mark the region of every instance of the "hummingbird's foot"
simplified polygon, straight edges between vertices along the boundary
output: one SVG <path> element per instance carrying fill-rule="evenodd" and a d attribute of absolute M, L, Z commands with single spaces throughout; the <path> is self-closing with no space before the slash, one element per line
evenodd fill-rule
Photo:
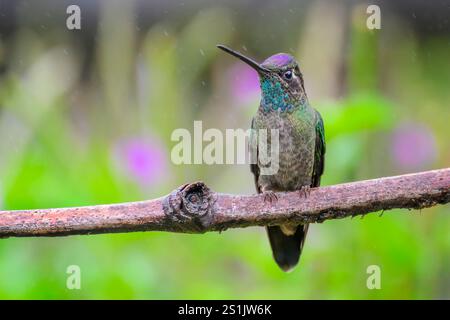
<path fill-rule="evenodd" d="M 277 201 L 278 199 L 278 197 L 274 191 L 265 191 L 263 192 L 264 198 L 264 202 L 267 202 L 272 203 Z"/>
<path fill-rule="evenodd" d="M 302 186 L 299 191 L 300 197 L 302 197 L 306 199 L 310 195 L 311 187 L 307 185 L 306 186 Z"/>

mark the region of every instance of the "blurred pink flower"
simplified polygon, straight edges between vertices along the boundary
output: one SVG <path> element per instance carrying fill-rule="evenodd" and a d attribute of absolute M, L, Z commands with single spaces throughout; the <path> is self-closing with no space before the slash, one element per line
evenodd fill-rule
<path fill-rule="evenodd" d="M 167 160 L 165 148 L 159 141 L 152 137 L 135 137 L 122 140 L 118 142 L 115 148 L 115 154 L 118 161 L 119 169 L 132 179 L 142 186 L 146 186 L 157 183 L 159 181 L 167 174 Z"/>
<path fill-rule="evenodd" d="M 260 93 L 260 89 L 259 78 L 257 72 L 250 67 L 244 64 L 245 63 L 238 62 L 230 69 L 228 78 L 229 84 L 231 91 L 232 96 L 238 104 L 245 104 L 258 97 Z"/>
<path fill-rule="evenodd" d="M 432 164 L 436 158 L 436 142 L 433 133 L 428 128 L 416 123 L 410 123 L 406 124 L 403 124 L 398 127 L 393 134 L 391 148 L 392 146 L 392 153 L 395 164 L 402 168 L 415 170 L 419 169 L 423 169 Z"/>

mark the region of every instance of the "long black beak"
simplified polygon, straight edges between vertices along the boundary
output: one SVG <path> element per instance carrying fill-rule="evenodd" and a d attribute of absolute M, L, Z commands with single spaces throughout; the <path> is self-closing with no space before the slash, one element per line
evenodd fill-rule
<path fill-rule="evenodd" d="M 262 66 L 251 58 L 247 57 L 242 54 L 227 47 L 219 44 L 217 47 L 230 54 L 236 57 L 244 62 L 260 73 L 264 72 L 262 73 L 269 72 L 269 70 Z"/>

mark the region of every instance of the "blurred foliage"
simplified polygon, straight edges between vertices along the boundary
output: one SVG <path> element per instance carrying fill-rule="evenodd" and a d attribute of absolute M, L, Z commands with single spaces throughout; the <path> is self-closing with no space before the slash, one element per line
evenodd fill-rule
<path fill-rule="evenodd" d="M 323 185 L 449 166 L 450 154 L 448 121 L 450 93 L 447 89 L 450 74 L 448 37 L 432 35 L 421 41 L 394 16 L 385 20 L 386 29 L 371 31 L 365 29 L 365 7 L 352 7 L 350 21 L 314 1 L 308 9 L 309 20 L 293 19 L 296 11 L 284 23 L 293 30 L 312 30 L 306 25 L 322 14 L 332 16 L 327 23 L 349 24 L 346 37 L 334 37 L 337 27 L 320 30 L 332 39 L 342 39 L 343 43 L 321 43 L 320 51 L 327 52 L 327 47 L 335 46 L 345 52 L 340 59 L 325 61 L 306 33 L 295 39 L 281 34 L 280 26 L 266 36 L 279 44 L 252 42 L 252 36 L 260 40 L 260 28 L 278 25 L 278 21 L 264 14 L 265 24 L 248 25 L 234 8 L 211 7 L 183 16 L 170 12 L 146 29 L 139 29 L 131 3 L 114 2 L 100 6 L 99 26 L 90 67 L 83 72 L 84 50 L 70 32 L 58 29 L 44 33 L 25 23 L 28 12 L 22 12 L 16 33 L 7 40 L 0 39 L 0 63 L 6 67 L 0 78 L 0 210 L 74 206 L 139 200 L 161 196 L 186 181 L 203 180 L 218 191 L 234 193 L 253 193 L 253 181 L 247 166 L 176 166 L 170 163 L 171 132 L 180 127 L 192 129 L 193 120 L 203 120 L 205 128 L 247 128 L 259 102 L 258 91 L 246 96 L 232 85 L 243 80 L 247 91 L 252 88 L 252 74 L 247 81 L 245 66 L 218 51 L 215 43 L 227 43 L 255 57 L 286 50 L 300 58 L 310 99 L 324 117 L 327 143 L 326 166 Z M 450 223 L 447 205 L 415 212 L 396 210 L 385 213 L 381 219 L 375 213 L 360 219 L 334 221 L 311 226 L 300 266 L 293 273 L 283 274 L 273 262 L 264 228 L 252 228 L 200 235 L 157 233 L 115 234 L 58 238 L 5 239 L 0 241 L 0 298 L 111 298 L 116 299 L 215 298 L 330 299 L 353 298 L 450 298 Z M 334 89 L 322 95 L 312 73 L 324 64 L 342 72 L 332 72 L 327 80 Z M 369 265 L 379 265 L 382 273 L 382 290 L 368 290 L 366 269 Z M 82 290 L 68 290 L 66 268 L 70 265 L 80 265 L 82 277 Z M 312 60 L 304 62 L 298 52 L 303 52 Z M 275 18 L 286 9 L 282 6 L 274 11 Z M 430 151 L 419 157 L 418 152 L 424 148 Z M 402 146 L 396 151 L 393 138 Z M 412 130 L 401 130 L 405 123 Z M 420 161 L 406 161 L 412 157 Z"/>

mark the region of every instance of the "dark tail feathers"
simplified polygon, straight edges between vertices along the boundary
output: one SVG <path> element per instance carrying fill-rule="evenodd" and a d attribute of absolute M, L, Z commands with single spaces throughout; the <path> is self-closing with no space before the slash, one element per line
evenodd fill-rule
<path fill-rule="evenodd" d="M 289 236 L 285 235 L 282 231 L 279 226 L 275 226 L 267 227 L 267 230 L 271 247 L 272 248 L 273 256 L 276 262 L 281 269 L 286 272 L 292 270 L 298 263 L 302 250 L 304 242 L 307 232 L 309 224 L 304 225 L 299 225 L 297 229 L 293 235 Z"/>

